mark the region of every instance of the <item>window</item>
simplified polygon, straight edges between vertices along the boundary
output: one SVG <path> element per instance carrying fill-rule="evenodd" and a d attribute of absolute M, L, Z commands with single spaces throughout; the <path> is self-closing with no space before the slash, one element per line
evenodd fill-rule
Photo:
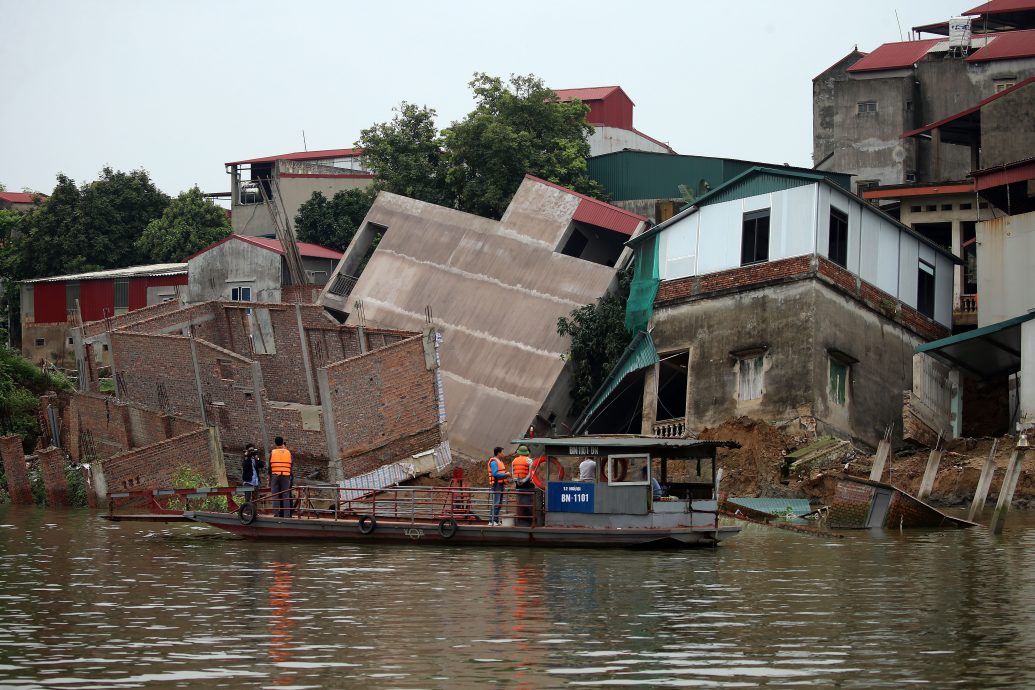
<path fill-rule="evenodd" d="M 914 213 L 918 213 L 922 212 L 922 207 L 919 205 L 911 205 L 910 208 L 910 212 Z"/>
<path fill-rule="evenodd" d="M 928 212 L 933 212 L 937 211 L 937 205 L 933 204 L 929 204 L 931 205 L 925 205 L 925 211 Z"/>
<path fill-rule="evenodd" d="M 320 271 L 315 270 L 311 271 L 307 271 L 311 285 L 321 286 L 326 285 L 328 278 L 328 271 Z"/>
<path fill-rule="evenodd" d="M 905 179 L 906 183 L 915 183 L 917 180 L 917 176 L 915 172 L 907 172 L 905 175 Z"/>
<path fill-rule="evenodd" d="M 768 261 L 769 239 L 770 209 L 745 214 L 743 222 L 741 265 Z"/>
<path fill-rule="evenodd" d="M 252 291 L 251 287 L 234 287 L 231 291 L 231 301 L 252 301 Z"/>
<path fill-rule="evenodd" d="M 942 204 L 941 206 L 941 210 L 944 211 L 952 211 L 953 207 L 952 204 Z"/>
<path fill-rule="evenodd" d="M 608 484 L 635 485 L 649 485 L 649 473 L 650 459 L 649 455 L 635 454 L 617 454 L 607 456 L 605 473 L 608 478 Z"/>
<path fill-rule="evenodd" d="M 845 363 L 833 357 L 829 357 L 829 392 L 830 400 L 835 404 L 843 406 L 846 402 L 847 379 L 849 370 L 849 366 Z"/>
<path fill-rule="evenodd" d="M 36 347 L 40 347 L 45 346 L 45 339 L 41 338 L 36 338 L 34 341 Z"/>
<path fill-rule="evenodd" d="M 858 114 L 863 114 L 876 113 L 878 109 L 876 101 L 863 101 L 857 103 L 858 110 Z"/>
<path fill-rule="evenodd" d="M 78 281 L 74 281 L 72 282 L 66 283 L 66 310 L 70 319 L 77 311 L 77 303 L 80 297 L 80 285 Z"/>
<path fill-rule="evenodd" d="M 964 202 L 966 203 L 960 203 L 959 208 L 961 210 L 971 210 L 972 208 L 972 204 L 968 202 Z"/>
<path fill-rule="evenodd" d="M 659 360 L 657 371 L 656 421 L 685 418 L 686 412 L 689 352 L 685 350 L 680 352 L 662 355 Z"/>
<path fill-rule="evenodd" d="M 749 352 L 735 353 L 738 392 L 737 396 L 738 400 L 744 401 L 760 399 L 763 394 L 764 370 L 764 350 L 757 349 Z"/>
<path fill-rule="evenodd" d="M 918 282 L 917 311 L 930 318 L 934 318 L 935 286 L 935 267 L 931 264 L 921 258 L 918 265 Z"/>
<path fill-rule="evenodd" d="M 67 340 L 67 344 L 70 345 L 74 345 L 74 340 L 72 337 L 68 337 Z"/>
<path fill-rule="evenodd" d="M 843 267 L 847 267 L 848 229 L 847 214 L 831 206 L 830 212 L 828 257 L 831 261 Z"/>
<path fill-rule="evenodd" d="M 123 278 L 114 280 L 114 305 L 115 313 L 125 313 L 128 309 L 129 296 L 128 293 L 128 279 Z"/>
<path fill-rule="evenodd" d="M 1015 85 L 1015 82 L 1011 81 L 1002 81 L 995 84 L 995 92 L 998 93 L 1003 91 Z"/>

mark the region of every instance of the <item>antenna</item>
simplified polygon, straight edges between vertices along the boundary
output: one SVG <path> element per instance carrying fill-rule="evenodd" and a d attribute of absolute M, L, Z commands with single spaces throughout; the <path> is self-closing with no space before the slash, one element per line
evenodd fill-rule
<path fill-rule="evenodd" d="M 900 42 L 904 40 L 900 21 L 897 9 L 894 10 L 897 25 L 898 27 L 899 36 Z"/>
<path fill-rule="evenodd" d="M 302 130 L 303 146 L 304 151 L 308 151 L 307 147 L 305 135 L 304 131 L 304 127 Z"/>

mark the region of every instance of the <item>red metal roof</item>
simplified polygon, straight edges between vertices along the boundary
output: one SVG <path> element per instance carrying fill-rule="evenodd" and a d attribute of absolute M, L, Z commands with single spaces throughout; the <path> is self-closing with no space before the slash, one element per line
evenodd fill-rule
<path fill-rule="evenodd" d="M 630 236 L 635 232 L 640 223 L 649 222 L 648 218 L 606 203 L 556 184 L 531 175 L 526 174 L 524 178 L 529 179 L 559 190 L 581 199 L 573 215 L 574 220 L 606 228 Z"/>
<path fill-rule="evenodd" d="M 0 201 L 11 203 L 35 203 L 35 198 L 39 197 L 43 199 L 47 198 L 46 195 L 34 193 L 18 192 L 0 192 Z"/>
<path fill-rule="evenodd" d="M 562 102 L 576 99 L 584 101 L 599 100 L 604 99 L 616 91 L 623 91 L 620 86 L 606 86 L 604 87 L 596 87 L 565 89 L 555 89 L 554 91 Z"/>
<path fill-rule="evenodd" d="M 964 16 L 992 14 L 1021 11 L 1035 10 L 1035 3 L 1030 0 L 991 0 L 982 4 L 963 13 Z"/>
<path fill-rule="evenodd" d="M 910 67 L 926 55 L 933 46 L 945 40 L 940 38 L 914 41 L 887 43 L 880 46 L 872 52 L 866 55 L 846 70 L 850 73 L 886 70 Z"/>
<path fill-rule="evenodd" d="M 294 160 L 299 161 L 358 156 L 362 154 L 362 148 L 348 148 L 346 149 L 337 149 L 314 151 L 307 151 L 290 153 L 236 161 L 226 163 L 225 165 L 233 165 L 248 164 L 277 161 L 278 160 Z"/>
<path fill-rule="evenodd" d="M 1006 164 L 972 172 L 971 176 L 975 179 L 976 189 L 980 191 L 1013 183 L 1031 180 L 1035 180 L 1035 158 L 1028 158 Z"/>
<path fill-rule="evenodd" d="M 211 250 L 230 240 L 239 240 L 258 247 L 284 255 L 283 245 L 280 240 L 232 234 L 225 238 L 197 252 L 185 260 L 189 260 L 203 253 Z M 323 258 L 338 260 L 342 257 L 342 253 L 313 243 L 297 242 L 300 255 L 304 257 Z"/>
<path fill-rule="evenodd" d="M 1035 56 L 1035 29 L 1011 31 L 994 34 L 989 42 L 983 47 L 966 57 L 966 62 L 977 62 L 1019 58 Z"/>
<path fill-rule="evenodd" d="M 921 134 L 942 126 L 956 120 L 979 111 L 982 107 L 991 102 L 1008 95 L 1035 82 L 1035 77 L 1030 77 L 1022 81 L 989 97 L 966 109 L 950 116 L 916 129 L 901 134 L 899 138 L 907 138 Z"/>

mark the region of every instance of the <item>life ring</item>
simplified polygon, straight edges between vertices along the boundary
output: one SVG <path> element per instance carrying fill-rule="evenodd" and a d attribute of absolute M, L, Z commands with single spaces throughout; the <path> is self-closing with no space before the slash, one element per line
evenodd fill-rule
<path fill-rule="evenodd" d="M 536 458 L 531 465 L 530 472 L 533 484 L 541 490 L 545 490 L 545 482 L 538 474 L 538 470 L 542 464 L 547 461 L 547 456 L 543 455 Z M 550 465 L 556 472 L 556 480 L 563 480 L 565 476 L 564 468 L 555 457 L 549 455 L 549 461 Z"/>
<path fill-rule="evenodd" d="M 241 505 L 238 511 L 238 516 L 241 523 L 245 525 L 249 525 L 253 523 L 257 516 L 257 510 L 254 503 L 249 501 Z"/>
<path fill-rule="evenodd" d="M 456 534 L 458 527 L 456 520 L 451 517 L 446 517 L 439 522 L 438 526 L 438 530 L 441 536 L 446 539 L 450 539 Z"/>
<path fill-rule="evenodd" d="M 628 471 L 629 462 L 628 458 L 619 458 L 618 461 L 619 469 L 618 476 L 613 480 L 617 482 L 625 481 Z M 602 463 L 601 462 L 600 473 L 601 480 L 609 482 L 611 481 L 608 475 L 608 470 L 609 462 L 606 461 Z"/>
<path fill-rule="evenodd" d="M 364 535 L 372 533 L 376 526 L 376 520 L 373 515 L 366 514 L 360 517 L 358 523 L 359 531 Z"/>

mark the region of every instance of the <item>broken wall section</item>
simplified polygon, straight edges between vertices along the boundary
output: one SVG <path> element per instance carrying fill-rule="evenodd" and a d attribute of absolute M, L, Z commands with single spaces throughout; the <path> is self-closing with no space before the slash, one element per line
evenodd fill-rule
<path fill-rule="evenodd" d="M 216 486 L 226 486 L 228 481 L 220 442 L 215 428 L 200 428 L 145 447 L 123 452 L 91 465 L 92 485 L 97 496 L 103 497 L 109 492 L 173 487 L 178 473 L 185 467 L 194 471 Z"/>

